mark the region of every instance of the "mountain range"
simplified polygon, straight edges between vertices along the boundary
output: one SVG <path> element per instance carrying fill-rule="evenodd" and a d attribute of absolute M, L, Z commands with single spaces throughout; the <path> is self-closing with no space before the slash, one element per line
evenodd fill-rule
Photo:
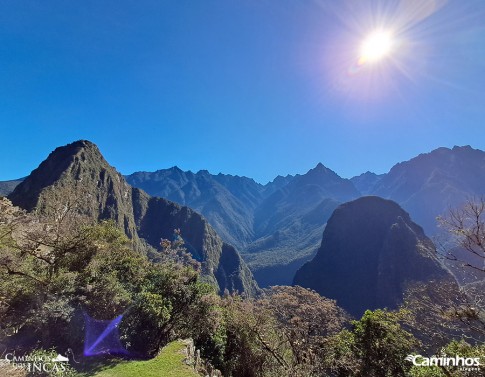
<path fill-rule="evenodd" d="M 450 207 L 458 206 L 468 197 L 485 195 L 485 152 L 467 146 L 451 148 L 439 148 L 393 166 L 388 173 L 379 175 L 369 172 L 350 179 L 343 178 L 322 164 L 301 175 L 279 176 L 264 186 L 249 178 L 222 174 L 215 175 L 203 170 L 196 173 L 183 171 L 177 167 L 150 172 L 138 172 L 124 177 L 131 186 L 142 189 L 150 195 L 167 199 L 200 213 L 227 244 L 232 244 L 239 250 L 261 286 L 290 284 L 297 270 L 305 263 L 313 258 L 319 248 L 326 223 L 336 208 L 342 203 L 367 195 L 376 195 L 396 202 L 431 236 L 437 234 L 436 217 L 447 212 Z M 13 187 L 11 182 L 0 187 Z"/>
<path fill-rule="evenodd" d="M 485 151 L 473 149 L 469 146 L 459 147 L 455 146 L 451 149 L 445 148 L 438 148 L 430 153 L 422 154 L 408 161 L 394 165 L 387 174 L 383 175 L 371 190 L 371 194 L 394 200 L 410 213 L 413 219 L 424 228 L 427 234 L 434 235 L 437 231 L 436 216 L 448 213 L 448 209 L 460 206 L 468 197 L 479 197 L 485 195 Z"/>
<path fill-rule="evenodd" d="M 249 178 L 219 174 L 215 176 L 204 170 L 196 173 L 185 172 L 176 167 L 151 173 L 141 171 L 125 177 L 132 186 L 141 188 L 152 195 L 161 196 L 190 207 L 203 214 L 225 240 L 237 246 L 253 272 L 260 285 L 290 284 L 295 272 L 302 264 L 313 256 L 321 239 L 324 224 L 335 208 L 341 203 L 361 195 L 350 180 L 342 178 L 322 164 L 318 165 L 303 175 L 278 177 L 266 185 L 262 185 Z"/>
<path fill-rule="evenodd" d="M 334 209 L 344 202 L 366 195 L 375 195 L 398 202 L 431 237 L 438 233 L 436 217 L 447 213 L 449 208 L 459 206 L 467 197 L 484 195 L 485 191 L 485 152 L 468 147 L 440 148 L 396 165 L 386 174 L 365 173 L 347 180 L 321 164 L 302 175 L 279 177 L 264 186 L 248 178 L 226 175 L 211 175 L 206 170 L 196 173 L 184 172 L 177 168 L 162 170 L 152 173 L 134 173 L 126 178 L 132 185 L 142 188 L 152 195 L 159 195 L 192 207 L 203 214 L 225 240 L 237 245 L 261 286 L 289 284 L 297 269 L 314 256 L 319 246 L 325 225 Z"/>

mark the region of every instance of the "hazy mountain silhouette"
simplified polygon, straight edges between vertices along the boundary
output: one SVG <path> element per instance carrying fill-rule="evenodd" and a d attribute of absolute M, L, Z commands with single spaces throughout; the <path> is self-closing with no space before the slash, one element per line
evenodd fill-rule
<path fill-rule="evenodd" d="M 373 190 L 376 185 L 385 175 L 385 174 L 378 175 L 372 172 L 368 171 L 358 176 L 353 177 L 350 179 L 359 192 L 363 195 L 368 195 L 373 192 Z"/>
<path fill-rule="evenodd" d="M 385 308 L 396 308 L 402 301 L 407 284 L 411 282 L 425 282 L 435 279 L 444 279 L 453 283 L 455 279 L 436 260 L 430 257 L 434 254 L 434 245 L 425 235 L 421 227 L 411 221 L 410 217 L 397 203 L 377 197 L 367 196 L 341 205 L 333 213 L 324 231 L 321 246 L 314 259 L 299 269 L 294 280 L 294 284 L 313 289 L 322 295 L 337 300 L 337 304 L 359 318 L 366 309 Z"/>
<path fill-rule="evenodd" d="M 156 248 L 162 238 L 172 239 L 174 228 L 179 228 L 189 250 L 202 264 L 202 270 L 206 279 L 218 285 L 221 291 L 225 289 L 243 291 L 253 294 L 258 289 L 250 271 L 235 249 L 223 241 L 203 217 L 191 209 L 179 205 L 165 199 L 150 196 L 140 189 L 131 187 L 119 173 L 106 162 L 95 144 L 83 140 L 55 149 L 8 197 L 14 204 L 28 210 L 36 208 L 42 212 L 51 191 L 81 187 L 91 198 L 88 205 L 83 209 L 86 214 L 96 219 L 112 219 L 131 238 L 136 246 L 144 241 Z"/>
<path fill-rule="evenodd" d="M 24 178 L 19 179 L 6 181 L 0 181 L 0 196 L 6 196 L 10 194 L 15 188 L 19 183 L 21 183 Z"/>
<path fill-rule="evenodd" d="M 408 161 L 397 164 L 384 176 L 380 180 L 371 191 L 371 194 L 394 200 L 410 213 L 414 220 L 424 228 L 427 234 L 434 235 L 437 230 L 436 217 L 447 213 L 450 207 L 459 207 L 468 197 L 485 195 L 485 152 L 466 146 L 460 147 L 456 146 L 452 149 L 446 148 L 439 148 L 429 153 L 422 154 Z"/>

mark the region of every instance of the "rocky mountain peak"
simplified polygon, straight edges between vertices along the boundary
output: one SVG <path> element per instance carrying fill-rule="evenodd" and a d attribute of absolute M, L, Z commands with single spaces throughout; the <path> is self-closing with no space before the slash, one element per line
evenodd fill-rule
<path fill-rule="evenodd" d="M 330 169 L 325 166 L 320 162 L 316 165 L 316 166 L 308 171 L 307 174 L 332 174 L 332 173 L 336 175 L 337 174 Z"/>
<path fill-rule="evenodd" d="M 94 143 L 86 140 L 80 140 L 57 148 L 35 169 L 15 189 L 9 196 L 10 200 L 16 205 L 20 206 L 30 211 L 36 207 L 43 190 L 64 178 L 70 178 L 74 180 L 78 180 L 82 179 L 82 173 L 87 170 L 99 170 L 111 168 L 107 162 L 105 161 L 98 148 Z"/>
<path fill-rule="evenodd" d="M 328 222 L 323 234 L 322 244 L 314 259 L 298 270 L 294 280 L 294 284 L 313 289 L 324 296 L 337 300 L 337 303 L 354 315 L 359 317 L 366 309 L 385 308 L 396 308 L 402 301 L 404 292 L 410 282 L 423 282 L 432 279 L 445 279 L 453 283 L 453 277 L 434 259 L 434 245 L 425 235 L 421 227 L 414 223 L 408 215 L 397 203 L 377 197 L 368 196 L 340 205 L 333 213 Z"/>

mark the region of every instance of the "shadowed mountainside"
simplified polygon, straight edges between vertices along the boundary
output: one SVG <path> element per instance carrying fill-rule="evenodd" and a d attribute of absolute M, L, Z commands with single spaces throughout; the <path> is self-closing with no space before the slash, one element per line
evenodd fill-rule
<path fill-rule="evenodd" d="M 434 245 L 425 235 L 421 227 L 414 223 L 409 216 L 397 203 L 377 197 L 368 196 L 343 204 L 336 209 L 329 220 L 324 232 L 321 246 L 314 259 L 299 269 L 294 280 L 294 284 L 315 290 L 322 295 L 336 300 L 338 304 L 358 318 L 366 309 L 385 308 L 395 308 L 402 302 L 404 290 L 410 282 L 425 282 L 442 279 L 454 284 L 453 276 L 434 259 Z"/>

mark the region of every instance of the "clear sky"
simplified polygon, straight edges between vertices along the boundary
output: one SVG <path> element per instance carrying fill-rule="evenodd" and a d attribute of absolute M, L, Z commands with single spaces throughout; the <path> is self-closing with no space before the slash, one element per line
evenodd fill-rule
<path fill-rule="evenodd" d="M 485 0 L 324 1 L 268 0 L 167 0 L 163 1 L 125 0 L 40 1 L 2 0 L 0 4 L 0 128 L 1 134 L 0 181 L 27 175 L 56 147 L 78 139 L 87 139 L 97 143 L 109 163 L 125 174 L 140 170 L 151 171 L 176 165 L 185 170 L 246 175 L 264 183 L 278 175 L 303 173 L 321 162 L 345 178 L 370 170 L 379 173 L 387 172 L 392 165 L 438 147 L 470 144 L 473 148 L 485 149 Z M 379 62 L 360 64 L 362 40 L 376 28 L 392 32 L 392 50 Z"/>

